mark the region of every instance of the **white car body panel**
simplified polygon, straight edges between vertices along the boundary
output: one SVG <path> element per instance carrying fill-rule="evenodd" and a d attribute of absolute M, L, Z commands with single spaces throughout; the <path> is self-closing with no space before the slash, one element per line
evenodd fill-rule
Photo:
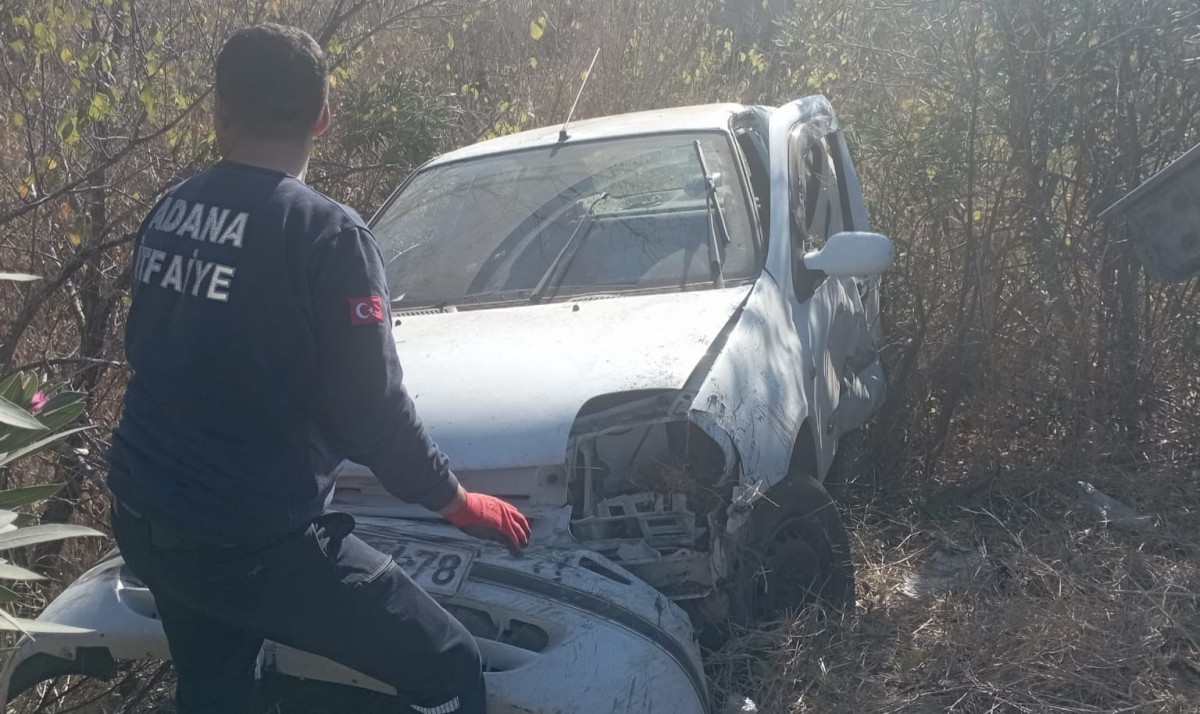
<path fill-rule="evenodd" d="M 786 473 L 794 439 L 800 423 L 807 414 L 811 397 L 806 391 L 804 382 L 793 377 L 804 358 L 803 344 L 788 323 L 785 297 L 769 274 L 764 274 L 756 283 L 723 349 L 701 382 L 690 412 L 690 418 L 699 422 L 715 424 L 730 434 L 741 458 L 740 478 L 745 485 L 760 479 L 768 486 L 777 483 Z"/>
<path fill-rule="evenodd" d="M 613 297 L 474 311 L 399 316 L 394 331 L 406 383 L 423 421 L 456 470 L 477 470 L 564 463 L 571 426 L 586 401 L 598 395 L 637 389 L 680 389 L 750 288 L 744 286 L 720 290 Z"/>

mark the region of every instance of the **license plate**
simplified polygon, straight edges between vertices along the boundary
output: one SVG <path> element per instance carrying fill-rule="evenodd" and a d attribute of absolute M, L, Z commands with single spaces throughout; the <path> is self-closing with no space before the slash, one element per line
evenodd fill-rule
<path fill-rule="evenodd" d="M 429 593 L 451 596 L 457 593 L 468 573 L 476 552 L 472 549 L 457 547 L 420 541 L 393 540 L 388 551 L 394 560 L 413 581 Z"/>

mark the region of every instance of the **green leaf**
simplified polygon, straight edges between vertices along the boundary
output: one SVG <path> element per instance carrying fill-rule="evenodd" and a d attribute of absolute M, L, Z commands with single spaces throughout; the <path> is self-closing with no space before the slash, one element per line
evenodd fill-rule
<path fill-rule="evenodd" d="M 107 95 L 97 92 L 93 97 L 87 111 L 88 118 L 97 121 L 104 119 L 110 112 L 110 101 Z"/>
<path fill-rule="evenodd" d="M 80 138 L 77 129 L 77 117 L 73 116 L 68 116 L 59 124 L 58 129 L 59 134 L 63 141 L 68 145 L 75 143 Z"/>
<path fill-rule="evenodd" d="M 17 282 L 26 282 L 40 280 L 40 276 L 22 273 L 6 272 L 0 272 L 0 280 L 3 280 Z"/>
<path fill-rule="evenodd" d="M 0 454 L 0 466 L 3 466 L 22 457 L 27 456 L 47 447 L 71 434 L 77 433 L 92 427 L 79 427 L 59 433 L 50 436 L 28 445 L 9 452 Z"/>
<path fill-rule="evenodd" d="M 45 580 L 45 577 L 35 572 L 8 563 L 4 563 L 0 565 L 0 579 L 9 580 Z"/>
<path fill-rule="evenodd" d="M 6 526 L 17 520 L 19 514 L 10 510 L 0 509 L 0 527 Z"/>
<path fill-rule="evenodd" d="M 0 397 L 16 404 L 27 403 L 37 388 L 36 376 L 32 373 L 27 371 L 20 371 L 12 374 L 0 381 Z"/>
<path fill-rule="evenodd" d="M 19 600 L 20 597 L 17 593 L 6 587 L 0 585 L 0 603 L 7 603 Z"/>
<path fill-rule="evenodd" d="M 77 392 L 69 392 L 56 395 L 46 402 L 45 407 L 34 417 L 48 430 L 55 431 L 75 421 L 85 409 L 84 395 Z M 0 435 L 0 453 L 12 452 L 24 447 L 45 436 L 45 432 L 37 432 L 21 430 L 13 430 L 8 433 Z"/>
<path fill-rule="evenodd" d="M 64 392 L 55 395 L 48 400 L 36 417 L 45 427 L 52 430 L 60 428 L 72 422 L 80 416 L 85 408 L 85 394 L 80 392 Z"/>
<path fill-rule="evenodd" d="M 30 404 L 40 385 L 37 375 L 31 371 L 25 371 L 21 382 L 21 391 L 11 401 L 17 405 Z"/>
<path fill-rule="evenodd" d="M 139 92 L 139 98 L 148 116 L 154 112 L 155 98 L 151 87 L 147 84 L 142 87 Z"/>
<path fill-rule="evenodd" d="M 548 18 L 544 14 L 539 17 L 531 21 L 529 29 L 530 35 L 533 40 L 537 41 L 541 39 L 548 23 Z"/>
<path fill-rule="evenodd" d="M 88 634 L 94 632 L 93 630 L 55 623 L 47 621 L 25 619 L 16 617 L 0 610 L 0 631 L 21 632 L 27 634 Z"/>
<path fill-rule="evenodd" d="M 36 22 L 33 27 L 33 36 L 38 40 L 51 48 L 57 47 L 57 38 L 52 31 L 43 22 Z"/>
<path fill-rule="evenodd" d="M 5 399 L 0 398 L 0 423 L 23 429 L 38 431 L 42 431 L 46 428 L 26 411 L 20 407 Z"/>
<path fill-rule="evenodd" d="M 56 483 L 16 488 L 0 491 L 0 508 L 10 510 L 48 499 L 56 494 L 66 484 Z"/>
<path fill-rule="evenodd" d="M 19 400 L 20 395 L 23 391 L 21 381 L 22 373 L 18 372 L 12 374 L 0 381 L 0 397 L 9 401 Z"/>
<path fill-rule="evenodd" d="M 43 524 L 0 534 L 0 550 L 9 550 L 47 542 L 51 542 L 76 537 L 102 537 L 104 533 L 82 526 L 67 524 Z"/>

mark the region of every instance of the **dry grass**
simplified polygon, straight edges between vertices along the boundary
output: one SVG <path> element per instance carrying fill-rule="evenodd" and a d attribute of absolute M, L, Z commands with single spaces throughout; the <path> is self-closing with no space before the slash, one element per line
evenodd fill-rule
<path fill-rule="evenodd" d="M 1004 490 L 978 496 L 973 503 L 932 511 L 910 502 L 879 503 L 846 494 L 859 579 L 858 613 L 838 620 L 808 611 L 773 627 L 746 633 L 710 657 L 710 674 L 717 691 L 743 691 L 755 698 L 762 712 L 1072 712 L 1197 712 L 1200 693 L 1200 567 L 1195 515 L 1200 503 L 1200 474 L 1151 471 L 1135 474 L 1116 471 L 1089 474 L 1097 486 L 1159 518 L 1154 531 L 1136 535 L 1109 528 L 1076 502 L 1073 478 L 1041 475 L 1007 483 Z M 947 546 L 987 549 L 985 563 L 949 590 L 914 598 L 903 593 L 905 581 L 938 549 Z"/>

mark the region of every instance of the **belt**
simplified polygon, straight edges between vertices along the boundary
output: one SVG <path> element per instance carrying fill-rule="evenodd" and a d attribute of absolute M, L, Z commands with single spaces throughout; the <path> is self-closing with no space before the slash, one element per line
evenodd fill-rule
<path fill-rule="evenodd" d="M 232 548 L 247 545 L 243 543 L 224 542 L 192 535 L 145 517 L 113 496 L 112 500 L 114 509 L 118 509 L 129 516 L 145 525 L 148 531 L 150 543 L 155 546 L 170 550 L 197 550 L 215 548 Z"/>

